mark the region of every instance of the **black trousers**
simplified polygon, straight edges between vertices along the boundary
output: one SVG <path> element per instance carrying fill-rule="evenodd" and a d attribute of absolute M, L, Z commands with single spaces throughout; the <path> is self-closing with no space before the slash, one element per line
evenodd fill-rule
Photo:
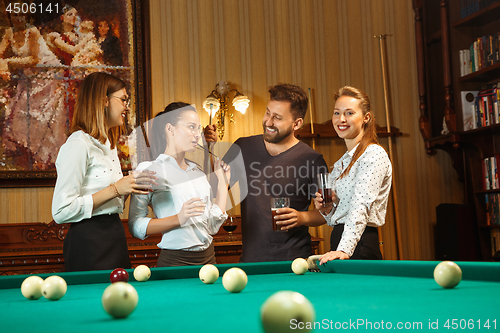
<path fill-rule="evenodd" d="M 378 232 L 378 228 L 374 227 L 369 227 L 367 226 L 359 242 L 358 243 L 354 252 L 350 259 L 380 260 L 383 260 L 382 255 L 380 251 L 379 245 Z M 344 224 L 338 224 L 340 225 L 335 225 L 331 234 L 330 242 L 332 251 L 336 250 L 338 245 L 340 242 L 344 229 Z"/>
<path fill-rule="evenodd" d="M 76 223 L 72 223 L 65 238 L 63 248 L 63 252 L 65 263 L 65 271 L 109 270 L 117 268 L 131 268 L 125 231 L 121 220 L 118 214 L 104 215 L 94 216 Z"/>

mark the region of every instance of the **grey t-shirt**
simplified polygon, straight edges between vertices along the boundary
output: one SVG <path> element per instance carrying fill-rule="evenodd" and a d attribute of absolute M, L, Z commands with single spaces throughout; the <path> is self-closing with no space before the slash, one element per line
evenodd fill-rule
<path fill-rule="evenodd" d="M 243 248 L 240 262 L 276 261 L 293 260 L 298 257 L 307 258 L 311 253 L 311 240 L 308 228 L 304 226 L 292 229 L 287 232 L 276 232 L 272 230 L 272 223 L 270 197 L 290 197 L 290 207 L 300 211 L 307 211 L 312 198 L 317 190 L 316 175 L 321 172 L 328 172 L 328 167 L 321 154 L 317 152 L 301 141 L 284 152 L 276 156 L 271 156 L 266 149 L 262 135 L 239 138 L 224 157 L 224 161 L 228 163 L 236 158 L 240 151 L 243 157 L 245 170 L 231 169 L 231 185 L 240 182 L 241 193 L 248 191 L 248 195 L 241 203 Z"/>

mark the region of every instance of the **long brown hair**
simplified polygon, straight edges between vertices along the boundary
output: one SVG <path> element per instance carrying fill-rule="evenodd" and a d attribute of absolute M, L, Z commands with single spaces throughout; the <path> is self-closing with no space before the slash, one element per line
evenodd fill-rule
<path fill-rule="evenodd" d="M 368 146 L 372 144 L 379 144 L 378 142 L 374 114 L 372 110 L 371 103 L 367 94 L 361 90 L 350 86 L 344 86 L 335 94 L 334 98 L 335 102 L 342 96 L 346 96 L 354 98 L 359 100 L 359 106 L 363 113 L 363 117 L 370 112 L 370 119 L 363 125 L 363 129 L 364 133 L 362 138 L 357 148 L 349 165 L 340 176 L 339 178 L 342 178 L 348 174 L 353 165 L 356 161 L 365 151 Z"/>
<path fill-rule="evenodd" d="M 93 137 L 103 144 L 109 139 L 112 150 L 115 146 L 116 142 L 121 134 L 125 133 L 125 126 L 121 127 L 116 127 L 110 128 L 106 133 L 106 120 L 108 116 L 107 106 L 105 106 L 108 96 L 126 87 L 126 85 L 121 79 L 109 74 L 100 72 L 96 72 L 89 75 L 84 79 L 77 94 L 71 129 L 70 133 L 81 130 Z"/>

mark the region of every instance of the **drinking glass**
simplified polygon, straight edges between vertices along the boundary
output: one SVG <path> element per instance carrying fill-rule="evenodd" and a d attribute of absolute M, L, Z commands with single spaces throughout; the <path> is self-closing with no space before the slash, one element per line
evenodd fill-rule
<path fill-rule="evenodd" d="M 274 217 L 277 215 L 277 210 L 281 208 L 290 207 L 290 200 L 291 199 L 282 197 L 280 198 L 271 198 L 271 205 L 272 219 L 272 223 L 273 231 L 282 231 L 281 226 L 277 225 L 276 226 L 276 221 Z"/>
<path fill-rule="evenodd" d="M 318 183 L 318 192 L 322 195 L 323 201 L 323 207 L 327 208 L 333 206 L 333 195 L 331 177 L 329 173 L 321 173 L 317 175 Z"/>
<path fill-rule="evenodd" d="M 237 226 L 236 220 L 231 216 L 229 216 L 223 224 L 223 228 L 228 234 L 227 242 L 228 241 L 234 241 L 235 239 L 232 233 L 236 230 Z"/>

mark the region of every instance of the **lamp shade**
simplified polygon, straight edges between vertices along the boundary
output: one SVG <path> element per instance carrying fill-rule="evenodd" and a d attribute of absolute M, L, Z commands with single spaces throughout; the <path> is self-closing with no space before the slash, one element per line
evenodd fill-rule
<path fill-rule="evenodd" d="M 243 95 L 239 95 L 234 98 L 232 103 L 235 109 L 243 114 L 245 113 L 249 106 L 250 101 L 248 97 Z"/>
<path fill-rule="evenodd" d="M 213 117 L 220 107 L 220 103 L 218 99 L 213 97 L 207 97 L 202 106 L 210 115 L 210 117 Z M 209 113 L 212 112 L 212 114 Z"/>

